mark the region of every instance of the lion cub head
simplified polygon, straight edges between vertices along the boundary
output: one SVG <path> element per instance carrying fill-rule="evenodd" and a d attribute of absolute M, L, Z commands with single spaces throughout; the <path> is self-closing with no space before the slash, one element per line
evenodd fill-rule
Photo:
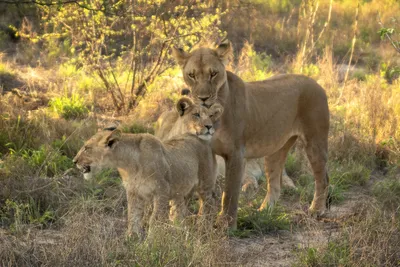
<path fill-rule="evenodd" d="M 186 83 L 191 89 L 194 100 L 197 103 L 209 107 L 216 102 L 218 93 L 220 89 L 225 83 L 227 78 L 225 68 L 229 60 L 229 58 L 232 52 L 231 44 L 228 42 L 219 45 L 216 49 L 204 48 L 195 49 L 195 50 L 189 53 L 177 48 L 173 48 L 172 52 L 175 59 L 182 69 L 184 79 Z"/>
<path fill-rule="evenodd" d="M 177 102 L 176 106 L 179 116 L 175 126 L 178 130 L 180 134 L 186 133 L 190 133 L 196 135 L 203 140 L 211 140 L 212 137 L 215 131 L 214 127 L 223 112 L 223 107 L 218 103 L 211 105 L 210 108 L 196 104 L 189 98 L 183 97 Z"/>
<path fill-rule="evenodd" d="M 79 151 L 73 160 L 73 163 L 81 170 L 84 175 L 85 180 L 91 179 L 94 174 L 104 168 L 107 168 L 111 159 L 113 155 L 112 151 L 120 137 L 121 132 L 114 127 L 110 127 L 98 132 L 87 141 Z"/>

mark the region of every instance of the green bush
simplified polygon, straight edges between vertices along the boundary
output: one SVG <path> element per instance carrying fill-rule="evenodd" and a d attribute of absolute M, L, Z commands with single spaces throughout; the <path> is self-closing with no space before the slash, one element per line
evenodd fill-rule
<path fill-rule="evenodd" d="M 74 167 L 71 159 L 64 155 L 57 149 L 55 149 L 47 145 L 42 145 L 38 150 L 30 149 L 24 149 L 20 151 L 11 151 L 14 156 L 21 156 L 33 169 L 37 170 L 39 174 L 43 174 L 50 177 L 63 172 L 68 169 Z"/>
<path fill-rule="evenodd" d="M 71 97 L 57 97 L 50 100 L 49 105 L 51 109 L 52 110 L 60 116 L 66 119 L 79 119 L 83 118 L 87 115 L 89 111 L 87 107 L 85 106 L 84 99 L 78 95 L 73 93 Z"/>

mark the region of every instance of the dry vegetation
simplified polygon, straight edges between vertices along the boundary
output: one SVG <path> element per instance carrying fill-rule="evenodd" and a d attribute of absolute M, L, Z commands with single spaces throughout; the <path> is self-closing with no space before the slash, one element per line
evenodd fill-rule
<path fill-rule="evenodd" d="M 67 15 L 75 9 L 82 23 L 101 23 L 108 12 L 89 10 L 106 8 L 97 0 L 91 5 L 67 5 L 58 9 L 47 6 L 5 4 L 0 0 L 0 95 L 0 266 L 217 266 L 221 265 L 274 266 L 400 266 L 400 260 L 400 66 L 400 54 L 386 41 L 380 41 L 377 13 L 386 26 L 400 13 L 400 4 L 392 0 L 360 1 L 359 16 L 355 17 L 357 2 L 348 0 L 334 1 L 329 19 L 330 1 L 223 1 L 196 6 L 185 14 L 185 19 L 196 18 L 199 24 L 186 29 L 174 41 L 186 46 L 194 46 L 199 40 L 227 35 L 235 46 L 235 56 L 229 68 L 246 80 L 260 80 L 280 72 L 302 73 L 316 79 L 327 90 L 331 114 L 329 169 L 331 184 L 330 214 L 316 221 L 303 212 L 313 197 L 313 180 L 299 144 L 290 154 L 286 164 L 287 172 L 294 180 L 298 190 L 285 190 L 281 202 L 275 209 L 259 213 L 255 210 L 265 194 L 262 188 L 254 199 L 241 201 L 239 213 L 239 230 L 228 233 L 205 223 L 193 223 L 190 217 L 184 225 L 160 225 L 155 239 L 138 242 L 126 238 L 126 198 L 117 173 L 109 170 L 99 174 L 94 182 L 85 182 L 72 163 L 72 159 L 85 140 L 101 127 L 111 122 L 122 122 L 122 128 L 128 132 L 152 132 L 153 124 L 161 112 L 170 109 L 184 86 L 179 69 L 166 56 L 159 66 L 150 53 L 137 58 L 128 53 L 143 49 L 138 47 L 95 54 L 97 61 L 88 63 L 87 54 L 79 54 L 81 37 L 90 38 L 91 34 L 75 31 L 78 23 L 71 25 Z M 111 17 L 104 34 L 114 31 L 111 37 L 127 47 L 114 25 L 124 29 L 122 21 Z M 163 31 L 140 44 L 150 46 L 146 52 L 159 54 Z M 132 67 L 148 76 L 155 65 L 161 71 L 146 82 L 145 91 L 137 91 L 147 77 L 133 78 Z M 146 25 L 138 23 L 140 33 L 150 27 L 154 30 L 162 24 Z M 206 33 L 188 37 L 186 31 L 197 31 L 201 29 Z M 169 33 L 177 22 L 171 18 L 171 25 L 164 26 Z M 354 50 L 348 74 L 348 64 L 355 36 Z M 218 27 L 219 33 L 214 35 L 206 30 Z M 153 12 L 146 5 L 143 0 L 143 12 Z M 106 37 L 103 44 L 115 48 L 115 42 L 108 44 Z M 173 7 L 160 0 L 166 10 Z M 103 74 L 98 71 L 99 66 L 105 66 Z M 212 17 L 198 17 L 204 12 Z M 97 17 L 100 22 L 88 20 Z M 113 93 L 118 100 L 112 101 Z"/>

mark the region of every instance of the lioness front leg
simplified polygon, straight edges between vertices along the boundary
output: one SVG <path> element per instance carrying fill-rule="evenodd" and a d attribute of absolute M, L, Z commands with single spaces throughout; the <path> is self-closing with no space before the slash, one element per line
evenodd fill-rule
<path fill-rule="evenodd" d="M 226 157 L 225 162 L 226 166 L 225 183 L 225 189 L 222 198 L 222 209 L 220 213 L 220 217 L 227 216 L 228 222 L 229 227 L 233 230 L 237 228 L 237 214 L 239 195 L 241 188 L 241 184 L 242 178 L 244 174 L 245 164 L 243 153 L 239 152 L 235 152 L 235 153 Z"/>

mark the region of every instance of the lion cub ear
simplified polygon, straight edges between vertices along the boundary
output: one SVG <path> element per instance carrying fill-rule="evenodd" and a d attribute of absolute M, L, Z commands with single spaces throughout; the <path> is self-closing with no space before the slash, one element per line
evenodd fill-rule
<path fill-rule="evenodd" d="M 227 40 L 226 40 L 220 44 L 215 50 L 220 59 L 225 66 L 228 64 L 231 57 L 233 51 L 231 43 Z"/>
<path fill-rule="evenodd" d="M 176 107 L 176 108 L 180 116 L 183 116 L 189 109 L 191 107 L 195 104 L 193 102 L 190 98 L 186 97 L 183 97 L 177 102 Z"/>
<path fill-rule="evenodd" d="M 122 134 L 121 130 L 117 129 L 113 129 L 115 130 L 111 130 L 109 134 L 105 137 L 104 145 L 109 148 L 113 148 L 115 145 L 119 140 Z"/>
<path fill-rule="evenodd" d="M 220 118 L 223 113 L 224 109 L 222 105 L 218 103 L 213 104 L 210 108 L 211 116 L 210 116 L 214 122 Z"/>
<path fill-rule="evenodd" d="M 189 53 L 185 52 L 182 48 L 174 47 L 172 47 L 172 55 L 179 66 L 183 67 L 185 64 L 189 56 Z"/>

